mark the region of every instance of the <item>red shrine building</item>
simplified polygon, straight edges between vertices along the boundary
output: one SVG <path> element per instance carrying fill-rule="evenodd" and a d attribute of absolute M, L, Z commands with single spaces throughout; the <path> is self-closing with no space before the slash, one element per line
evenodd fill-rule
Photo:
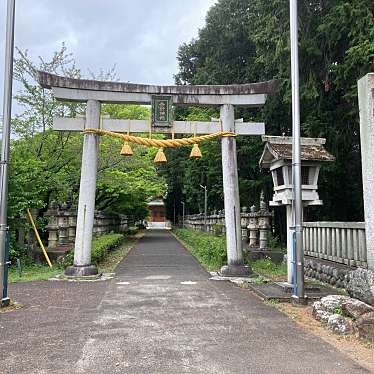
<path fill-rule="evenodd" d="M 164 202 L 162 198 L 158 198 L 151 201 L 147 204 L 149 211 L 149 216 L 147 222 L 147 229 L 171 229 L 171 227 L 170 222 L 166 220 L 165 206 Z"/>

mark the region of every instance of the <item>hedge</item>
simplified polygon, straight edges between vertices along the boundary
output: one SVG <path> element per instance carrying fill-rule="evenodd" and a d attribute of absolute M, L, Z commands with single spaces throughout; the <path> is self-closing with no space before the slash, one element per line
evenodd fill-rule
<path fill-rule="evenodd" d="M 226 240 L 224 236 L 216 236 L 199 231 L 196 231 L 188 229 L 176 229 L 174 232 L 176 236 L 184 242 L 189 250 L 207 270 L 217 270 L 226 263 L 227 258 L 226 247 Z"/>
<path fill-rule="evenodd" d="M 125 237 L 123 234 L 115 234 L 111 233 L 113 234 L 108 234 L 100 236 L 96 238 L 92 241 L 92 247 L 91 260 L 92 264 L 98 265 L 106 256 L 108 252 L 117 247 L 122 243 Z M 74 250 L 70 250 L 59 262 L 59 266 L 65 267 L 69 266 L 73 264 L 74 256 Z"/>

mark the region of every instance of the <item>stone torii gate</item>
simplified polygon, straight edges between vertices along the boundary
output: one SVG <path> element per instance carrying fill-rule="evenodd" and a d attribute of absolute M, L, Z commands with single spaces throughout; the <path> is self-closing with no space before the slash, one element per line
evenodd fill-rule
<path fill-rule="evenodd" d="M 278 88 L 275 80 L 265 82 L 239 85 L 185 86 L 161 86 L 74 79 L 58 76 L 44 72 L 39 72 L 38 77 L 39 84 L 44 88 L 51 89 L 55 98 L 64 101 L 87 102 L 86 118 L 54 118 L 53 129 L 59 131 L 82 131 L 87 128 L 102 129 L 122 133 L 148 133 L 150 128 L 150 121 L 101 118 L 100 111 L 101 103 L 136 104 L 150 105 L 155 96 L 168 97 L 173 105 L 189 105 L 220 106 L 220 121 L 205 122 L 175 121 L 172 126 L 153 126 L 152 132 L 183 134 L 208 134 L 222 131 L 233 132 L 239 135 L 264 135 L 266 126 L 262 123 L 246 123 L 234 119 L 234 107 L 260 107 L 264 105 L 268 96 Z M 74 260 L 74 265 L 65 270 L 65 274 L 71 276 L 87 276 L 96 275 L 98 271 L 91 263 L 91 249 L 95 202 L 99 136 L 93 133 L 85 133 L 84 138 L 82 161 Z M 222 164 L 228 264 L 221 269 L 222 276 L 240 276 L 250 274 L 250 269 L 243 264 L 241 241 L 240 208 L 237 164 L 236 143 L 235 137 L 222 137 Z"/>

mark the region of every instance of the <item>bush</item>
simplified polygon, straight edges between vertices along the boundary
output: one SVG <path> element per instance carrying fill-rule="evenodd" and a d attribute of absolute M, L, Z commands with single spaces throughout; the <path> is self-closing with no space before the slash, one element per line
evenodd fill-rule
<path fill-rule="evenodd" d="M 126 234 L 130 236 L 131 236 L 135 235 L 138 231 L 139 230 L 138 227 L 134 226 L 129 226 L 127 230 L 126 229 Z"/>
<path fill-rule="evenodd" d="M 268 238 L 268 248 L 273 251 L 281 251 L 286 252 L 286 250 L 280 241 L 279 238 L 270 234 Z"/>
<path fill-rule="evenodd" d="M 224 233 L 224 225 L 220 224 L 214 224 L 213 227 L 213 235 L 216 236 L 222 236 Z"/>
<path fill-rule="evenodd" d="M 121 244 L 124 239 L 124 235 L 120 234 L 108 234 L 99 237 L 93 240 L 92 249 L 92 263 L 97 265 L 101 261 L 103 260 L 109 251 L 117 247 Z"/>
<path fill-rule="evenodd" d="M 124 238 L 124 234 L 117 234 L 111 233 L 113 234 L 108 234 L 100 236 L 94 239 L 92 243 L 92 247 L 91 260 L 92 264 L 98 265 L 106 256 L 108 252 L 117 247 L 123 242 Z M 61 259 L 58 262 L 61 267 L 65 268 L 69 266 L 73 265 L 74 255 L 74 250 L 72 249 Z"/>
<path fill-rule="evenodd" d="M 176 229 L 174 232 L 178 238 L 179 238 L 186 244 L 193 255 L 198 259 L 201 264 L 209 270 L 217 270 L 226 263 L 227 258 L 226 249 L 226 240 L 224 236 L 218 237 L 198 231 L 186 229 Z"/>
<path fill-rule="evenodd" d="M 26 263 L 30 263 L 31 261 L 27 246 L 25 245 L 20 245 L 20 244 L 16 242 L 11 240 L 9 244 L 9 259 L 13 265 L 14 264 L 16 263 L 16 259 L 19 258 L 22 262 Z"/>
<path fill-rule="evenodd" d="M 287 265 L 285 264 L 277 264 L 273 262 L 269 259 L 260 259 L 262 260 L 253 261 L 252 266 L 253 271 L 259 274 L 270 277 L 271 278 L 277 278 L 282 277 L 287 275 Z"/>

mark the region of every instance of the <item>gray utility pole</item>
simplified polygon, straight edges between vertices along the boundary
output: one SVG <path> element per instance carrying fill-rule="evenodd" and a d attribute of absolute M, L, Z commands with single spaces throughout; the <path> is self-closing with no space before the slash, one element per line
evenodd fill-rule
<path fill-rule="evenodd" d="M 15 8 L 15 0 L 8 0 L 7 5 L 6 38 L 4 81 L 3 114 L 3 120 L 2 143 L 1 151 L 0 174 L 0 281 L 1 305 L 5 305 L 9 304 L 7 288 L 7 273 L 6 269 L 8 260 L 6 255 L 7 235 L 8 228 L 7 225 L 7 209 L 8 187 L 8 164 L 9 152 L 10 134 L 11 116 L 12 94 L 13 66 L 14 38 Z"/>
<path fill-rule="evenodd" d="M 201 188 L 204 189 L 204 231 L 207 232 L 207 186 L 200 185 Z"/>
<path fill-rule="evenodd" d="M 302 230 L 303 232 L 302 211 L 301 166 L 300 139 L 300 109 L 299 86 L 299 70 L 298 47 L 298 19 L 297 0 L 290 0 L 290 23 L 291 45 L 291 64 L 292 86 L 292 112 L 293 136 L 292 153 L 293 186 L 294 198 L 293 202 L 295 223 L 295 236 L 296 258 L 296 283 L 296 288 L 293 296 L 301 302 L 305 299 L 304 290 L 304 264 L 303 243 Z"/>
<path fill-rule="evenodd" d="M 185 223 L 185 202 L 182 201 L 181 203 L 182 205 L 182 228 L 186 227 L 185 226 L 184 221 Z"/>

